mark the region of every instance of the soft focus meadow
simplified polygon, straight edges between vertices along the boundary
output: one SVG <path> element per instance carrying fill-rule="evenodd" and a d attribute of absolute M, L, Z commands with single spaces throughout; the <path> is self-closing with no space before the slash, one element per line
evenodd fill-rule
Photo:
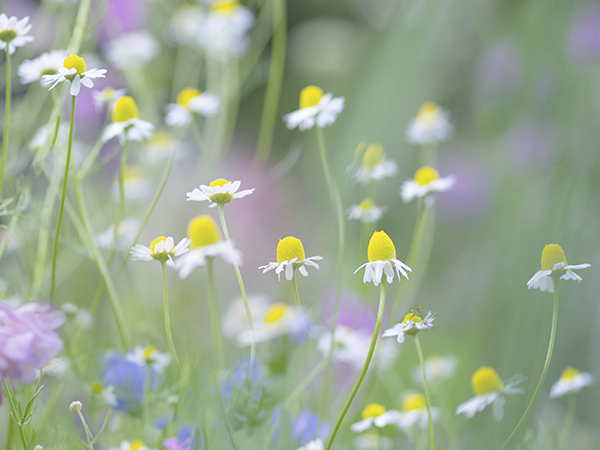
<path fill-rule="evenodd" d="M 0 2 L 0 90 L 4 105 L 0 192 L 0 449 L 65 449 L 176 450 L 600 449 L 600 375 L 600 195 L 600 3 L 591 1 L 411 0 L 4 0 Z"/>

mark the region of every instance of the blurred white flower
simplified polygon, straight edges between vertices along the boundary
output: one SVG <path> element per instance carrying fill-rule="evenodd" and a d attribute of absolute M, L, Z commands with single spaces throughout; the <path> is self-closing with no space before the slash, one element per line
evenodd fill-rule
<path fill-rule="evenodd" d="M 86 70 L 86 65 L 84 59 L 76 55 L 72 55 L 63 60 L 63 66 L 58 69 L 58 73 L 53 75 L 42 75 L 43 85 L 50 86 L 49 90 L 53 89 L 58 84 L 65 81 L 70 83 L 70 96 L 76 96 L 80 93 L 81 85 L 91 89 L 94 85 L 92 79 L 99 78 L 105 78 L 106 69 L 92 69 Z"/>
<path fill-rule="evenodd" d="M 372 427 L 382 428 L 391 424 L 397 424 L 400 413 L 396 410 L 391 410 L 387 411 L 382 405 L 371 403 L 361 413 L 363 420 L 355 423 L 351 425 L 351 430 L 355 432 L 362 432 Z"/>
<path fill-rule="evenodd" d="M 36 151 L 51 145 L 55 131 L 55 126 L 44 125 L 36 131 L 33 137 L 29 143 L 29 147 L 32 151 Z M 57 148 L 66 148 L 68 140 L 69 130 L 69 124 L 64 122 L 59 125 L 59 129 L 55 146 Z"/>
<path fill-rule="evenodd" d="M 349 219 L 354 219 L 358 220 L 362 223 L 374 223 L 380 220 L 384 212 L 388 210 L 387 206 L 377 206 L 373 203 L 371 199 L 367 198 L 358 205 L 354 205 L 346 211 Z"/>
<path fill-rule="evenodd" d="M 568 265 L 564 252 L 559 244 L 547 244 L 543 250 L 541 264 L 541 269 L 528 281 L 527 285 L 529 289 L 534 288 L 539 289 L 543 292 L 547 291 L 550 293 L 554 293 L 553 277 L 556 276 L 564 280 L 575 280 L 579 282 L 583 279 L 572 271 L 572 269 L 582 269 L 590 267 L 590 264 Z"/>
<path fill-rule="evenodd" d="M 564 370 L 561 375 L 559 380 L 552 386 L 549 396 L 551 398 L 557 398 L 569 394 L 579 392 L 584 387 L 592 386 L 594 384 L 595 380 L 594 376 L 588 373 L 581 372 L 568 365 Z"/>
<path fill-rule="evenodd" d="M 161 236 L 152 241 L 150 248 L 138 244 L 131 248 L 130 254 L 132 255 L 132 260 L 141 260 L 148 261 L 157 260 L 166 263 L 169 267 L 174 267 L 173 258 L 181 256 L 189 251 L 188 247 L 191 242 L 188 238 L 183 238 L 176 246 L 172 237 L 165 237 Z"/>
<path fill-rule="evenodd" d="M 124 174 L 124 191 L 126 199 L 133 200 L 143 199 L 147 197 L 151 194 L 152 186 L 150 179 L 144 176 L 142 171 L 138 168 L 133 166 L 126 166 Z M 119 192 L 119 181 L 117 176 L 112 186 L 112 194 L 114 199 L 118 200 L 120 195 Z"/>
<path fill-rule="evenodd" d="M 453 374 L 457 364 L 457 360 L 455 356 L 451 355 L 442 356 L 432 355 L 425 360 L 425 370 L 428 383 L 431 387 L 448 378 Z M 418 383 L 423 384 L 423 376 L 421 366 L 416 366 L 413 370 L 413 380 Z"/>
<path fill-rule="evenodd" d="M 365 143 L 361 143 L 357 149 L 354 163 L 348 167 L 348 171 L 351 173 L 351 177 L 357 182 L 364 185 L 368 184 L 372 181 L 377 181 L 386 177 L 392 177 L 396 175 L 397 171 L 397 166 L 395 162 L 386 157 L 383 147 L 379 144 L 373 143 L 368 146 L 360 159 L 360 162 L 357 161 L 360 153 L 364 147 Z"/>
<path fill-rule="evenodd" d="M 247 34 L 254 21 L 254 16 L 250 10 L 239 2 L 235 0 L 217 0 L 212 3 L 211 10 L 204 18 L 202 25 L 198 30 L 198 40 L 200 44 L 210 55 L 218 59 L 223 60 L 240 56 L 244 53 L 248 45 L 248 39 Z"/>
<path fill-rule="evenodd" d="M 180 160 L 188 153 L 185 143 L 177 139 L 174 135 L 167 132 L 157 132 L 149 139 L 142 157 L 147 164 L 154 164 L 165 161 L 169 157 L 172 149 L 174 152 L 174 160 Z"/>
<path fill-rule="evenodd" d="M 111 446 L 110 450 L 152 450 L 154 449 L 149 449 L 144 442 L 140 440 L 136 440 L 132 441 L 124 440 L 123 442 L 122 440 L 120 447 L 116 448 Z"/>
<path fill-rule="evenodd" d="M 297 449 L 298 450 L 324 450 L 324 445 L 321 439 L 317 438 L 316 440 L 311 441 L 305 445 Z"/>
<path fill-rule="evenodd" d="M 186 44 L 194 41 L 198 39 L 198 30 L 201 30 L 206 15 L 202 8 L 196 4 L 184 4 L 175 11 L 171 19 L 170 26 L 170 33 L 179 44 Z"/>
<path fill-rule="evenodd" d="M 393 440 L 386 436 L 380 436 L 380 434 L 375 432 L 368 432 L 360 435 L 354 439 L 354 443 L 357 449 L 358 450 L 393 450 Z"/>
<path fill-rule="evenodd" d="M 448 114 L 444 110 L 434 103 L 430 102 L 426 102 L 421 107 L 416 117 L 412 119 L 406 132 L 406 137 L 411 143 L 418 144 L 436 144 L 444 141 L 451 136 L 453 129 L 452 125 L 449 120 Z"/>
<path fill-rule="evenodd" d="M 108 386 L 104 387 L 100 382 L 93 382 L 89 387 L 90 393 L 99 399 L 106 404 L 115 407 L 117 406 L 117 398 L 114 392 L 114 386 Z"/>
<path fill-rule="evenodd" d="M 440 178 L 438 171 L 432 167 L 428 166 L 423 166 L 416 173 L 414 179 L 410 179 L 404 182 L 401 187 L 400 194 L 404 202 L 407 203 L 411 201 L 415 198 L 421 198 L 431 193 L 447 191 L 453 187 L 456 180 L 454 176 L 452 175 L 442 178 Z"/>
<path fill-rule="evenodd" d="M 102 141 L 106 142 L 114 137 L 118 137 L 120 143 L 123 145 L 126 137 L 130 141 L 141 141 L 144 139 L 149 139 L 152 135 L 154 127 L 150 122 L 144 121 L 139 119 L 139 114 L 136 102 L 131 96 L 122 96 L 116 101 L 112 115 L 113 122 L 106 127 L 102 137 Z"/>
<path fill-rule="evenodd" d="M 310 85 L 303 89 L 300 94 L 300 109 L 288 114 L 284 115 L 283 119 L 288 129 L 293 129 L 297 127 L 302 131 L 313 128 L 316 123 L 319 128 L 323 128 L 334 123 L 338 115 L 344 110 L 344 97 L 333 98 L 332 93 L 324 94 L 322 90 L 316 86 Z"/>
<path fill-rule="evenodd" d="M 222 320 L 222 327 L 224 335 L 231 337 L 237 336 L 240 332 L 249 328 L 245 306 L 242 296 L 232 302 Z M 269 299 L 264 295 L 247 295 L 247 301 L 252 317 L 263 317 L 269 307 L 270 303 Z"/>
<path fill-rule="evenodd" d="M 109 111 L 113 111 L 117 101 L 126 94 L 126 89 L 115 89 L 107 87 L 99 91 L 92 91 L 92 95 L 96 111 L 99 111 L 103 109 L 104 105 L 108 105 Z"/>
<path fill-rule="evenodd" d="M 6 14 L 2 13 L 0 16 L 0 49 L 5 51 L 8 47 L 9 56 L 15 53 L 17 47 L 21 47 L 34 40 L 34 36 L 26 36 L 33 25 L 28 24 L 29 19 L 28 15 L 19 21 L 15 15 L 8 18 Z"/>
<path fill-rule="evenodd" d="M 117 229 L 117 241 L 115 247 L 118 250 L 129 249 L 139 230 L 141 225 L 141 220 L 134 218 L 126 218 L 122 220 Z M 111 225 L 110 227 L 96 236 L 95 241 L 97 246 L 103 249 L 110 249 L 113 243 L 114 235 L 114 225 Z"/>
<path fill-rule="evenodd" d="M 334 360 L 352 365 L 356 370 L 360 370 L 364 365 L 368 351 L 370 346 L 371 336 L 359 330 L 355 330 L 349 327 L 342 325 L 337 325 L 334 334 L 334 345 L 332 357 Z M 318 339 L 317 344 L 317 348 L 325 358 L 327 357 L 331 348 L 331 330 L 324 330 Z"/>
<path fill-rule="evenodd" d="M 41 84 L 43 75 L 54 75 L 58 74 L 60 68 L 63 67 L 64 61 L 67 57 L 67 54 L 65 50 L 52 50 L 54 51 L 44 53 L 37 58 L 25 61 L 19 66 L 18 73 L 22 84 L 28 84 L 39 80 Z"/>
<path fill-rule="evenodd" d="M 416 423 L 420 429 L 425 429 L 428 427 L 428 422 L 429 418 L 425 398 L 423 395 L 416 393 L 412 393 L 405 396 L 403 401 L 402 410 L 398 417 L 398 427 L 404 430 L 407 430 L 413 427 Z M 432 421 L 436 423 L 439 419 L 441 415 L 441 411 L 437 408 L 431 408 Z"/>
<path fill-rule="evenodd" d="M 427 314 L 424 319 L 419 316 L 412 313 L 407 314 L 401 323 L 396 324 L 395 326 L 384 331 L 383 337 L 387 337 L 396 336 L 398 343 L 403 343 L 405 338 L 405 334 L 415 335 L 419 331 L 432 328 L 434 319 L 435 319 L 438 313 L 427 312 Z"/>
<path fill-rule="evenodd" d="M 284 335 L 295 335 L 307 330 L 309 325 L 309 320 L 299 308 L 281 303 L 273 303 L 265 313 L 261 321 L 254 322 L 254 329 L 248 329 L 240 332 L 237 339 L 240 346 L 244 347 L 252 344 L 250 343 L 260 343 L 275 339 Z"/>
<path fill-rule="evenodd" d="M 144 367 L 148 364 L 150 366 L 159 373 L 163 372 L 166 367 L 171 363 L 171 355 L 168 353 L 162 353 L 156 350 L 156 348 L 152 346 L 137 346 L 134 350 L 127 353 L 126 360 L 128 361 Z"/>
<path fill-rule="evenodd" d="M 129 33 L 123 34 L 108 43 L 105 49 L 106 56 L 110 63 L 115 67 L 123 70 L 140 68 L 156 57 L 159 51 L 159 45 L 157 40 L 149 33 L 145 31 L 135 31 Z"/>
<path fill-rule="evenodd" d="M 202 93 L 194 88 L 184 88 L 178 95 L 176 104 L 170 104 L 166 106 L 167 114 L 165 118 L 165 123 L 170 126 L 177 127 L 183 127 L 191 123 L 194 114 L 196 114 L 207 117 L 213 116 L 219 112 L 221 106 L 219 97 L 213 94 L 206 92 Z"/>
<path fill-rule="evenodd" d="M 237 192 L 241 184 L 240 180 L 232 182 L 222 178 L 220 178 L 211 182 L 209 186 L 202 185 L 198 188 L 194 188 L 193 191 L 186 193 L 187 201 L 203 201 L 208 200 L 210 204 L 209 207 L 215 207 L 220 204 L 223 205 L 230 202 L 233 199 L 242 198 L 253 193 L 255 189 L 254 188 Z"/>
<path fill-rule="evenodd" d="M 42 370 L 42 373 L 45 375 L 57 376 L 58 377 L 64 374 L 68 370 L 70 366 L 70 362 L 68 358 L 64 357 L 53 358 Z"/>

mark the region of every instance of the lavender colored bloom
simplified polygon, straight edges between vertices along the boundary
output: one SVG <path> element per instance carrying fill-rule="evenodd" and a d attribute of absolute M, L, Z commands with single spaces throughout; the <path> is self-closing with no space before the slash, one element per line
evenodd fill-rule
<path fill-rule="evenodd" d="M 478 89 L 480 94 L 484 100 L 497 100 L 505 98 L 516 93 L 521 83 L 523 76 L 523 64 L 519 49 L 514 43 L 508 41 L 497 43 L 488 50 L 483 56 L 479 65 L 478 72 Z"/>
<path fill-rule="evenodd" d="M 256 387 L 256 383 L 260 378 L 263 371 L 262 367 L 255 363 L 250 374 L 249 367 L 249 359 L 241 362 L 236 362 L 232 373 L 227 376 L 222 382 L 220 386 L 220 392 L 222 397 L 229 399 L 233 393 L 235 389 L 239 389 L 250 375 L 252 386 L 252 388 Z"/>
<path fill-rule="evenodd" d="M 179 428 L 179 432 L 177 437 L 173 437 L 169 439 L 164 440 L 163 445 L 169 450 L 190 450 L 195 447 L 196 435 L 196 430 L 192 426 L 188 425 L 184 425 Z"/>
<path fill-rule="evenodd" d="M 567 41 L 567 53 L 576 61 L 582 63 L 595 63 L 600 62 L 600 5 L 596 5 L 587 7 L 580 12 L 573 20 Z"/>
<path fill-rule="evenodd" d="M 48 304 L 38 303 L 26 303 L 18 307 L 14 308 L 4 301 L 0 301 L 0 380 L 7 376 L 12 381 L 18 380 L 25 384 L 31 384 L 37 380 L 40 370 L 63 351 L 63 344 L 59 335 L 54 331 L 66 322 L 66 318 L 63 312 Z"/>
<path fill-rule="evenodd" d="M 298 439 L 301 445 L 308 443 L 317 437 L 318 437 L 324 440 L 329 431 L 329 427 L 323 424 L 318 428 L 318 434 L 317 432 L 317 428 L 319 421 L 318 416 L 309 412 L 310 411 L 304 407 L 300 415 L 292 421 L 292 439 Z"/>

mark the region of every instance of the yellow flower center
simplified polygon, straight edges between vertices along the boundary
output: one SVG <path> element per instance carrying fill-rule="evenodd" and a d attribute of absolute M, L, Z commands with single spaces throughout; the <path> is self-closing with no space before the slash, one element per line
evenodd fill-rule
<path fill-rule="evenodd" d="M 205 215 L 201 215 L 192 219 L 188 224 L 187 233 L 187 237 L 192 241 L 190 245 L 191 248 L 195 248 L 215 244 L 221 240 L 220 232 L 211 216 Z"/>
<path fill-rule="evenodd" d="M 403 320 L 404 325 L 405 324 L 410 321 L 411 321 L 414 323 L 418 323 L 422 322 L 422 318 L 419 316 L 412 313 L 408 313 Z"/>
<path fill-rule="evenodd" d="M 375 206 L 372 200 L 368 198 L 364 200 L 358 205 L 358 209 L 362 211 L 367 211 L 371 210 L 375 208 Z"/>
<path fill-rule="evenodd" d="M 474 393 L 478 396 L 494 392 L 501 392 L 503 388 L 503 383 L 498 374 L 492 367 L 483 366 L 476 371 L 472 378 L 472 386 Z"/>
<path fill-rule="evenodd" d="M 277 246 L 277 259 L 278 265 L 284 261 L 289 261 L 294 258 L 298 258 L 297 261 L 305 260 L 305 254 L 302 242 L 298 239 L 292 236 L 288 236 L 280 240 Z"/>
<path fill-rule="evenodd" d="M 218 204 L 223 205 L 230 202 L 233 198 L 233 195 L 229 193 L 216 193 L 208 196 L 211 201 Z M 210 183 L 210 187 L 220 186 L 222 187 L 226 184 L 231 182 L 223 178 L 219 178 Z"/>
<path fill-rule="evenodd" d="M 145 445 L 143 441 L 139 440 L 135 440 L 129 445 L 130 450 L 138 450 L 143 447 L 145 447 Z"/>
<path fill-rule="evenodd" d="M 173 141 L 172 137 L 169 133 L 163 132 L 158 132 L 153 135 L 149 142 L 149 145 L 154 147 L 160 150 L 164 150 L 168 149 Z"/>
<path fill-rule="evenodd" d="M 236 8 L 240 6 L 239 2 L 235 0 L 216 0 L 212 5 L 211 9 L 213 12 L 217 12 L 225 14 L 229 14 L 233 12 Z"/>
<path fill-rule="evenodd" d="M 362 160 L 362 167 L 370 170 L 374 169 L 377 165 L 381 164 L 384 158 L 384 152 L 383 147 L 379 144 L 370 144 L 364 154 Z"/>
<path fill-rule="evenodd" d="M 46 68 L 41 71 L 41 75 L 54 75 L 58 73 L 59 72 L 55 69 L 57 68 Z"/>
<path fill-rule="evenodd" d="M 104 388 L 101 383 L 96 381 L 91 384 L 89 388 L 90 388 L 90 392 L 94 395 L 101 395 L 104 390 Z"/>
<path fill-rule="evenodd" d="M 542 254 L 541 265 L 541 270 L 552 270 L 555 264 L 562 262 L 567 266 L 567 261 L 564 252 L 561 247 L 557 244 L 549 244 L 544 247 Z"/>
<path fill-rule="evenodd" d="M 69 70 L 75 68 L 77 75 L 81 75 L 86 71 L 86 67 L 84 59 L 76 55 L 71 55 L 64 60 L 63 66 Z"/>
<path fill-rule="evenodd" d="M 415 393 L 409 395 L 403 400 L 403 404 L 402 408 L 403 412 L 406 412 L 419 409 L 425 408 L 426 405 L 424 396 L 420 394 Z"/>
<path fill-rule="evenodd" d="M 425 102 L 421 107 L 417 115 L 417 120 L 425 122 L 430 123 L 437 119 L 440 115 L 440 108 L 435 103 L 431 102 Z"/>
<path fill-rule="evenodd" d="M 141 173 L 142 173 L 137 167 L 133 166 L 126 166 L 124 174 L 124 181 L 125 183 L 129 183 L 133 182 L 137 180 L 142 177 Z"/>
<path fill-rule="evenodd" d="M 113 113 L 112 117 L 114 122 L 125 122 L 131 119 L 137 118 L 139 115 L 137 106 L 135 101 L 132 97 L 128 96 L 123 96 L 117 100 Z"/>
<path fill-rule="evenodd" d="M 150 246 L 150 249 L 152 253 L 155 253 L 155 249 L 156 245 L 160 242 L 164 242 L 166 241 L 166 237 L 161 236 L 152 241 L 152 242 Z M 168 251 L 164 250 L 161 253 L 165 254 Z"/>
<path fill-rule="evenodd" d="M 437 180 L 439 178 L 439 174 L 436 169 L 429 166 L 424 166 L 417 171 L 415 175 L 415 181 L 421 186 L 427 185 L 433 181 Z"/>
<path fill-rule="evenodd" d="M 267 310 L 264 316 L 264 322 L 268 324 L 273 324 L 281 319 L 289 308 L 287 305 L 280 303 L 275 303 Z"/>
<path fill-rule="evenodd" d="M 181 105 L 187 108 L 188 104 L 192 99 L 201 95 L 200 91 L 194 88 L 185 88 L 178 94 L 177 99 L 177 104 Z"/>
<path fill-rule="evenodd" d="M 225 184 L 230 183 L 229 181 L 223 178 L 218 178 L 211 182 L 209 186 L 212 187 L 219 186 L 223 187 Z"/>
<path fill-rule="evenodd" d="M 392 241 L 384 231 L 380 231 L 378 232 L 374 232 L 370 240 L 368 247 L 368 258 L 369 262 L 380 261 L 388 261 L 396 258 L 396 253 L 394 245 Z"/>
<path fill-rule="evenodd" d="M 316 106 L 320 101 L 324 94 L 322 89 L 318 87 L 313 85 L 309 85 L 302 90 L 300 94 L 299 104 L 301 109 L 309 107 Z"/>
<path fill-rule="evenodd" d="M 560 377 L 560 380 L 565 381 L 569 380 L 573 380 L 580 372 L 572 367 L 571 366 L 567 366 L 562 373 Z"/>
<path fill-rule="evenodd" d="M 381 405 L 373 403 L 371 403 L 363 410 L 361 414 L 363 418 L 363 419 L 374 418 L 379 416 L 385 413 L 386 411 L 385 407 Z"/>
<path fill-rule="evenodd" d="M 0 31 L 0 41 L 2 41 L 8 43 L 10 42 L 18 36 L 18 34 L 15 30 L 11 29 L 7 29 Z"/>
<path fill-rule="evenodd" d="M 146 361 L 152 361 L 152 355 L 156 350 L 156 348 L 152 346 L 147 346 L 144 351 L 143 354 Z"/>

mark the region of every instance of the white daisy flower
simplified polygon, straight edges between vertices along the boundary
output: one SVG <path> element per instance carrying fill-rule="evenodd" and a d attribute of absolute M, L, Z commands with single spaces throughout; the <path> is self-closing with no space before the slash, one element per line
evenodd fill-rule
<path fill-rule="evenodd" d="M 74 304 L 69 302 L 64 302 L 61 306 L 62 311 L 68 316 L 72 316 L 72 320 L 76 327 L 83 329 L 90 329 L 93 325 L 94 320 L 93 316 L 90 311 L 86 309 L 80 308 Z"/>
<path fill-rule="evenodd" d="M 402 411 L 398 416 L 397 426 L 405 431 L 417 424 L 420 429 L 426 429 L 428 426 L 428 422 L 429 418 L 425 398 L 423 395 L 416 393 L 405 395 L 402 406 Z M 434 423 L 438 421 L 441 415 L 439 408 L 431 408 L 432 420 Z"/>
<path fill-rule="evenodd" d="M 400 412 L 396 410 L 391 410 L 387 411 L 382 405 L 371 403 L 361 413 L 363 420 L 355 423 L 351 425 L 351 430 L 355 432 L 362 432 L 374 426 L 378 428 L 382 428 L 391 424 L 397 424 L 400 416 Z"/>
<path fill-rule="evenodd" d="M 529 289 L 534 288 L 539 289 L 543 292 L 548 291 L 550 294 L 554 292 L 553 278 L 556 277 L 565 280 L 575 280 L 579 282 L 583 279 L 573 272 L 572 269 L 582 269 L 590 267 L 590 264 L 568 265 L 564 252 L 559 244 L 549 244 L 544 247 L 542 254 L 541 269 L 526 283 Z"/>
<path fill-rule="evenodd" d="M 149 196 L 152 190 L 152 183 L 150 179 L 144 176 L 142 171 L 137 167 L 128 165 L 125 169 L 124 174 L 124 182 L 125 198 L 129 200 L 136 200 L 143 199 Z M 112 195 L 115 200 L 119 200 L 120 197 L 118 172 L 112 185 Z"/>
<path fill-rule="evenodd" d="M 222 326 L 223 334 L 229 337 L 234 337 L 238 335 L 240 331 L 249 329 L 249 326 L 244 302 L 242 297 L 240 297 L 232 302 L 222 320 Z M 264 295 L 258 294 L 260 295 L 247 295 L 247 301 L 252 317 L 263 317 L 270 306 L 270 300 Z"/>
<path fill-rule="evenodd" d="M 194 88 L 184 88 L 178 95 L 176 104 L 170 104 L 166 106 L 167 114 L 165 118 L 165 123 L 170 126 L 177 127 L 183 127 L 188 125 L 192 120 L 194 113 L 207 117 L 213 116 L 220 111 L 221 105 L 219 97 L 213 94 L 206 92 L 202 93 L 198 90 Z"/>
<path fill-rule="evenodd" d="M 405 334 L 415 335 L 419 331 L 432 328 L 434 319 L 435 319 L 438 313 L 433 313 L 429 311 L 423 320 L 420 316 L 411 313 L 407 314 L 402 322 L 395 325 L 395 326 L 384 331 L 383 337 L 387 337 L 396 336 L 399 344 L 403 343 L 405 339 Z"/>
<path fill-rule="evenodd" d="M 153 134 L 146 146 L 146 150 L 142 156 L 145 162 L 149 164 L 155 164 L 163 161 L 169 158 L 172 150 L 174 151 L 174 160 L 180 160 L 188 153 L 185 143 L 177 139 L 173 134 L 166 132 L 158 132 Z"/>
<path fill-rule="evenodd" d="M 238 343 L 241 347 L 245 347 L 255 343 L 260 343 L 275 339 L 284 335 L 295 335 L 307 330 L 309 325 L 308 317 L 298 308 L 281 303 L 273 303 L 265 313 L 262 320 L 254 323 L 254 330 L 247 329 L 238 334 Z"/>
<path fill-rule="evenodd" d="M 358 450 L 392 450 L 394 447 L 392 439 L 388 437 L 384 436 L 380 436 L 379 433 L 373 432 L 368 432 L 360 435 L 354 439 L 354 443 L 357 449 Z"/>
<path fill-rule="evenodd" d="M 68 370 L 70 366 L 70 362 L 68 358 L 64 357 L 58 357 L 52 359 L 44 368 L 43 366 L 42 373 L 45 375 L 57 376 L 58 377 L 64 374 Z"/>
<path fill-rule="evenodd" d="M 361 221 L 361 223 L 374 223 L 380 220 L 384 212 L 388 210 L 387 206 L 376 206 L 371 199 L 367 198 L 358 205 L 354 205 L 346 211 L 349 219 L 353 219 Z"/>
<path fill-rule="evenodd" d="M 302 131 L 312 128 L 316 123 L 319 128 L 323 128 L 334 123 L 338 115 L 344 110 L 344 97 L 333 98 L 333 95 L 329 93 L 324 95 L 322 89 L 314 85 L 310 85 L 303 89 L 300 94 L 300 109 L 285 115 L 283 119 L 288 129 L 293 129 L 297 127 Z"/>
<path fill-rule="evenodd" d="M 124 218 L 118 226 L 117 231 L 117 241 L 115 245 L 115 249 L 122 250 L 129 249 L 132 241 L 134 241 L 141 225 L 141 221 L 134 218 Z M 96 245 L 100 248 L 107 250 L 112 247 L 115 234 L 114 231 L 114 225 L 111 225 L 110 227 L 97 235 L 95 239 Z"/>
<path fill-rule="evenodd" d="M 334 337 L 334 345 L 332 357 L 334 360 L 352 365 L 357 370 L 362 369 L 370 346 L 371 336 L 359 330 L 355 330 L 349 327 L 342 325 L 338 325 L 335 330 Z M 330 330 L 324 330 L 318 339 L 317 344 L 317 348 L 326 358 L 331 348 L 331 334 Z"/>
<path fill-rule="evenodd" d="M 105 387 L 99 382 L 93 382 L 89 387 L 90 393 L 99 399 L 106 404 L 115 407 L 117 406 L 117 398 L 114 392 L 114 386 L 109 386 Z"/>
<path fill-rule="evenodd" d="M 36 131 L 29 144 L 29 148 L 33 151 L 37 151 L 44 147 L 49 147 L 54 137 L 55 131 L 55 125 L 50 126 L 48 125 L 44 125 Z M 69 130 L 69 123 L 64 122 L 59 125 L 59 129 L 55 145 L 55 148 L 66 148 L 68 140 Z"/>
<path fill-rule="evenodd" d="M 116 448 L 117 447 L 111 447 L 110 450 L 153 450 L 146 446 L 146 445 L 143 441 L 139 440 L 130 441 L 126 440 L 124 440 L 123 442 L 122 440 L 120 447 Z"/>
<path fill-rule="evenodd" d="M 484 410 L 488 405 L 492 404 L 494 418 L 498 421 L 502 420 L 505 401 L 504 395 L 523 394 L 525 389 L 514 387 L 525 379 L 520 375 L 515 375 L 504 384 L 495 370 L 491 367 L 483 366 L 476 371 L 472 378 L 472 384 L 473 390 L 476 396 L 458 406 L 455 415 L 465 414 L 466 418 L 472 418 L 475 414 Z"/>
<path fill-rule="evenodd" d="M 117 101 L 126 94 L 126 89 L 115 89 L 107 87 L 99 91 L 93 91 L 92 95 L 96 111 L 99 111 L 103 109 L 104 105 L 108 106 L 109 110 L 113 111 Z"/>
<path fill-rule="evenodd" d="M 403 183 L 399 192 L 404 202 L 407 203 L 411 201 L 415 198 L 421 198 L 431 193 L 447 191 L 455 184 L 455 177 L 451 175 L 447 177 L 440 178 L 437 170 L 429 166 L 424 166 L 417 171 L 414 179 L 408 180 Z"/>
<path fill-rule="evenodd" d="M 201 215 L 192 219 L 188 224 L 187 235 L 190 241 L 190 251 L 175 260 L 175 267 L 178 271 L 181 279 L 187 278 L 194 269 L 198 267 L 206 264 L 206 259 L 220 256 L 231 265 L 236 261 L 238 265 L 242 265 L 241 252 L 222 240 L 221 235 L 213 219 L 207 215 Z"/>
<path fill-rule="evenodd" d="M 159 45 L 157 40 L 149 33 L 145 31 L 136 31 L 123 34 L 108 43 L 105 49 L 106 56 L 110 63 L 115 67 L 121 69 L 134 69 L 141 68 L 156 57 L 159 51 Z"/>
<path fill-rule="evenodd" d="M 274 269 L 280 280 L 280 275 L 285 269 L 285 276 L 288 281 L 291 281 L 297 269 L 305 277 L 309 275 L 305 266 L 310 266 L 319 269 L 319 265 L 314 262 L 324 259 L 320 256 L 315 256 L 306 258 L 302 242 L 298 239 L 292 236 L 288 236 L 280 240 L 277 246 L 277 262 L 270 262 L 269 264 L 259 267 L 259 271 L 263 269 L 263 274 Z"/>
<path fill-rule="evenodd" d="M 450 377 L 453 373 L 457 364 L 457 360 L 455 356 L 451 355 L 444 356 L 432 355 L 425 360 L 425 369 L 428 385 L 433 386 Z M 413 371 L 412 377 L 415 382 L 423 384 L 423 374 L 420 366 L 416 366 Z"/>
<path fill-rule="evenodd" d="M 198 30 L 201 30 L 206 15 L 202 8 L 196 4 L 184 4 L 173 13 L 170 24 L 170 34 L 178 43 L 184 45 L 198 39 Z"/>
<path fill-rule="evenodd" d="M 383 147 L 379 144 L 373 143 L 367 147 L 362 156 L 360 163 L 356 162 L 348 167 L 348 170 L 355 181 L 363 185 L 387 177 L 392 177 L 396 175 L 397 171 L 397 166 L 394 161 L 386 158 Z M 355 161 L 359 160 L 359 155 L 365 144 L 361 143 L 357 149 L 355 157 Z"/>
<path fill-rule="evenodd" d="M 167 366 L 171 363 L 171 357 L 170 353 L 162 353 L 156 350 L 156 348 L 152 346 L 137 346 L 134 350 L 127 353 L 126 358 L 127 361 L 134 363 L 140 366 L 144 366 L 148 365 L 150 366 L 159 373 L 162 373 Z"/>
<path fill-rule="evenodd" d="M 16 48 L 24 46 L 25 44 L 34 40 L 34 36 L 26 36 L 33 25 L 28 24 L 29 19 L 28 15 L 19 21 L 15 15 L 8 18 L 6 14 L 2 13 L 0 16 L 0 49 L 4 50 L 8 49 L 9 56 L 15 53 Z"/>
<path fill-rule="evenodd" d="M 211 182 L 209 186 L 202 185 L 198 188 L 194 188 L 193 191 L 186 193 L 187 197 L 187 201 L 203 201 L 208 200 L 210 203 L 209 207 L 214 207 L 228 203 L 233 199 L 242 198 L 253 193 L 255 189 L 244 190 L 239 192 L 237 192 L 241 184 L 240 180 L 232 182 L 222 178 L 220 178 Z"/>
<path fill-rule="evenodd" d="M 250 10 L 238 1 L 234 0 L 215 0 L 211 6 L 211 10 L 205 17 L 202 24 L 197 33 L 198 41 L 206 51 L 216 58 L 222 60 L 242 55 L 245 51 L 248 45 L 248 31 L 251 27 L 254 21 L 254 16 Z"/>
<path fill-rule="evenodd" d="M 557 382 L 553 384 L 549 396 L 551 398 L 557 398 L 569 394 L 578 392 L 584 387 L 592 386 L 594 384 L 595 380 L 594 376 L 588 373 L 584 373 L 577 370 L 570 366 L 565 368 Z"/>
<path fill-rule="evenodd" d="M 139 244 L 132 247 L 130 252 L 133 260 L 141 260 L 148 261 L 157 260 L 166 263 L 169 267 L 174 267 L 173 258 L 181 256 L 189 251 L 188 247 L 191 242 L 192 241 L 184 237 L 176 246 L 172 237 L 167 237 L 161 236 L 153 240 L 149 248 Z"/>
<path fill-rule="evenodd" d="M 19 66 L 18 73 L 22 84 L 28 84 L 39 80 L 41 83 L 43 75 L 53 75 L 58 74 L 60 68 L 62 67 L 67 54 L 65 50 L 56 50 L 44 53 L 37 58 L 32 60 L 26 60 Z"/>
<path fill-rule="evenodd" d="M 58 69 L 58 73 L 54 75 L 42 75 L 43 82 L 46 86 L 50 85 L 49 90 L 53 89 L 59 82 L 68 81 L 70 84 L 70 95 L 75 96 L 79 94 L 82 85 L 91 89 L 94 85 L 92 79 L 99 78 L 105 78 L 106 69 L 93 69 L 87 70 L 84 59 L 76 55 L 72 55 L 64 59 L 63 66 Z"/>
<path fill-rule="evenodd" d="M 416 144 L 434 144 L 442 142 L 449 138 L 453 132 L 453 128 L 448 116 L 447 112 L 434 103 L 430 102 L 426 102 L 421 107 L 416 117 L 412 119 L 406 132 L 406 136 L 409 142 Z"/>
<path fill-rule="evenodd" d="M 320 438 L 316 438 L 318 439 L 309 442 L 305 445 L 297 449 L 298 450 L 324 450 L 324 444 Z"/>
<path fill-rule="evenodd" d="M 361 268 L 365 267 L 365 273 L 363 279 L 363 283 L 373 282 L 374 286 L 378 286 L 385 272 L 388 284 L 392 282 L 394 278 L 394 268 L 400 283 L 402 274 L 408 280 L 407 271 L 412 272 L 412 269 L 404 263 L 396 258 L 396 253 L 394 245 L 392 241 L 384 231 L 380 231 L 373 233 L 368 246 L 368 256 L 369 262 L 364 264 L 357 269 L 354 273 L 358 272 Z"/>
<path fill-rule="evenodd" d="M 139 141 L 150 138 L 152 135 L 154 127 L 150 122 L 140 120 L 137 106 L 135 100 L 129 96 L 123 96 L 116 101 L 112 116 L 113 122 L 106 127 L 102 137 L 103 142 L 106 142 L 114 137 L 118 136 L 120 142 L 123 146 L 126 136 L 129 141 Z"/>

